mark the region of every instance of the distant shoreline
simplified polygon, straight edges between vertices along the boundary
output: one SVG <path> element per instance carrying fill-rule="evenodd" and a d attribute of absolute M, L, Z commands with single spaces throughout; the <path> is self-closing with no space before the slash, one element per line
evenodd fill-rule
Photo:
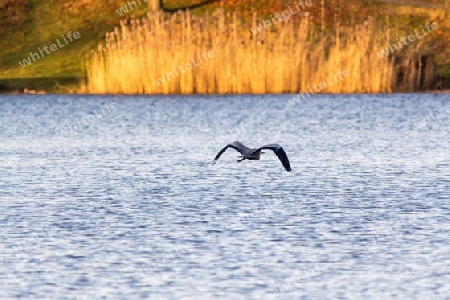
<path fill-rule="evenodd" d="M 168 96 L 172 95 L 187 96 L 197 95 L 202 96 L 215 96 L 232 95 L 236 96 L 245 95 L 297 95 L 295 94 L 103 94 L 81 93 L 55 92 L 49 92 L 45 90 L 35 90 L 24 88 L 25 89 L 6 90 L 2 90 L 0 85 L 0 95 L 31 95 L 35 94 L 60 95 L 95 95 L 100 96 L 104 95 L 119 96 Z M 405 92 L 387 93 L 375 93 L 370 95 L 386 95 L 409 94 L 450 94 L 450 89 L 445 89 L 443 90 L 435 90 L 412 92 Z M 318 93 L 313 96 L 328 95 L 367 95 L 367 93 Z M 310 99 L 313 100 L 313 98 Z"/>
<path fill-rule="evenodd" d="M 85 93 L 69 92 L 72 91 L 76 91 L 79 84 L 79 78 L 71 77 L 61 78 L 0 78 L 0 95 L 5 94 L 69 94 L 92 95 L 89 93 Z M 436 89 L 412 92 L 414 94 L 450 94 L 450 81 L 443 89 L 437 90 Z M 318 93 L 318 95 L 338 95 L 337 93 Z M 343 93 L 339 95 L 358 95 L 359 93 Z M 166 95 L 164 94 L 132 94 L 135 95 Z M 130 94 L 105 94 L 108 95 L 132 95 Z M 188 94 L 190 95 L 209 95 L 203 93 L 201 94 Z M 410 94 L 412 93 L 390 93 L 393 94 Z M 296 94 L 286 94 L 279 94 L 281 95 L 298 95 Z M 389 93 L 380 93 L 378 94 L 389 95 Z M 238 94 L 223 94 L 226 95 L 240 95 Z M 186 94 L 179 94 L 182 95 L 188 95 Z M 215 93 L 210 95 L 216 95 Z"/>

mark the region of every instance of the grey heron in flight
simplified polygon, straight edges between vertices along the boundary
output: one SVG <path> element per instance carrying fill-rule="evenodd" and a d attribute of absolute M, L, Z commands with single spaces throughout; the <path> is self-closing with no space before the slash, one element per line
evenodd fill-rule
<path fill-rule="evenodd" d="M 258 148 L 249 148 L 237 141 L 234 141 L 222 149 L 216 156 L 212 164 L 213 166 L 228 147 L 235 149 L 242 154 L 238 159 L 237 162 L 240 162 L 246 159 L 249 160 L 260 160 L 260 155 L 266 153 L 260 150 L 268 149 L 272 150 L 277 156 L 286 170 L 290 172 L 291 170 L 290 164 L 286 154 L 282 147 L 278 143 L 273 144 L 269 144 Z"/>

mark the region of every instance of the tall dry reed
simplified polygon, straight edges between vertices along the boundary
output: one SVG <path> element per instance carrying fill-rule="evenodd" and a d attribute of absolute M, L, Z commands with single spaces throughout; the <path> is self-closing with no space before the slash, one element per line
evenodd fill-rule
<path fill-rule="evenodd" d="M 253 14 L 253 24 L 244 23 L 237 13 L 227 14 L 219 10 L 211 16 L 195 17 L 188 11 L 173 14 L 157 13 L 149 13 L 147 18 L 121 23 L 120 27 L 107 35 L 106 42 L 93 52 L 86 65 L 87 81 L 85 89 L 91 93 L 158 94 L 190 94 L 194 93 L 207 94 L 248 93 L 253 94 L 274 93 L 297 93 L 325 81 L 339 70 L 348 70 L 350 74 L 347 78 L 339 80 L 321 91 L 328 93 L 381 93 L 394 91 L 396 83 L 395 68 L 395 54 L 380 59 L 376 53 L 387 46 L 391 37 L 388 28 L 377 28 L 372 19 L 356 27 L 338 28 L 332 33 L 323 37 L 320 30 L 314 27 L 308 14 L 292 16 L 290 20 L 278 23 L 276 27 L 266 29 L 254 36 L 250 29 L 255 27 L 259 22 L 257 15 Z M 198 60 L 197 56 L 205 51 L 213 51 L 215 56 L 184 72 L 179 67 Z M 165 78 L 165 83 L 158 84 L 158 78 Z"/>

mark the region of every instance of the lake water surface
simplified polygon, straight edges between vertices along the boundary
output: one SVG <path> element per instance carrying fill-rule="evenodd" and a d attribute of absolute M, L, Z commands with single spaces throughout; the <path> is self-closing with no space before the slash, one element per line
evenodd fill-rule
<path fill-rule="evenodd" d="M 293 103 L 290 95 L 268 96 L 180 96 L 172 97 L 32 95 L 0 96 L 0 299 L 324 299 L 450 299 L 450 98 L 444 95 L 405 94 L 401 95 L 315 96 Z M 291 162 L 292 172 L 286 172 L 272 152 L 265 154 L 260 161 L 235 162 L 239 153 L 231 149 L 224 153 L 215 166 L 210 164 L 219 150 L 236 139 L 251 147 L 277 142 L 283 146 Z"/>

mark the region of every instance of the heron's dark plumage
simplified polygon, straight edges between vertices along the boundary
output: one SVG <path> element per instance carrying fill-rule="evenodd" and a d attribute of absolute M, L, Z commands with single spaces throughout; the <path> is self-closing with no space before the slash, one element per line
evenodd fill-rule
<path fill-rule="evenodd" d="M 279 159 L 282 163 L 283 167 L 287 170 L 285 171 L 291 171 L 290 163 L 288 159 L 287 155 L 282 147 L 278 144 L 268 144 L 270 145 L 266 145 L 259 148 L 259 150 L 269 149 L 275 152 L 275 153 Z"/>
<path fill-rule="evenodd" d="M 286 171 L 291 171 L 290 163 L 284 150 L 279 144 L 270 144 L 263 146 L 259 148 L 249 148 L 237 141 L 234 141 L 222 149 L 216 156 L 212 164 L 214 165 L 221 155 L 225 152 L 227 148 L 232 148 L 236 150 L 242 154 L 242 159 L 255 160 L 259 160 L 260 158 L 261 150 L 269 149 L 273 151 L 277 156 L 281 162 Z"/>

